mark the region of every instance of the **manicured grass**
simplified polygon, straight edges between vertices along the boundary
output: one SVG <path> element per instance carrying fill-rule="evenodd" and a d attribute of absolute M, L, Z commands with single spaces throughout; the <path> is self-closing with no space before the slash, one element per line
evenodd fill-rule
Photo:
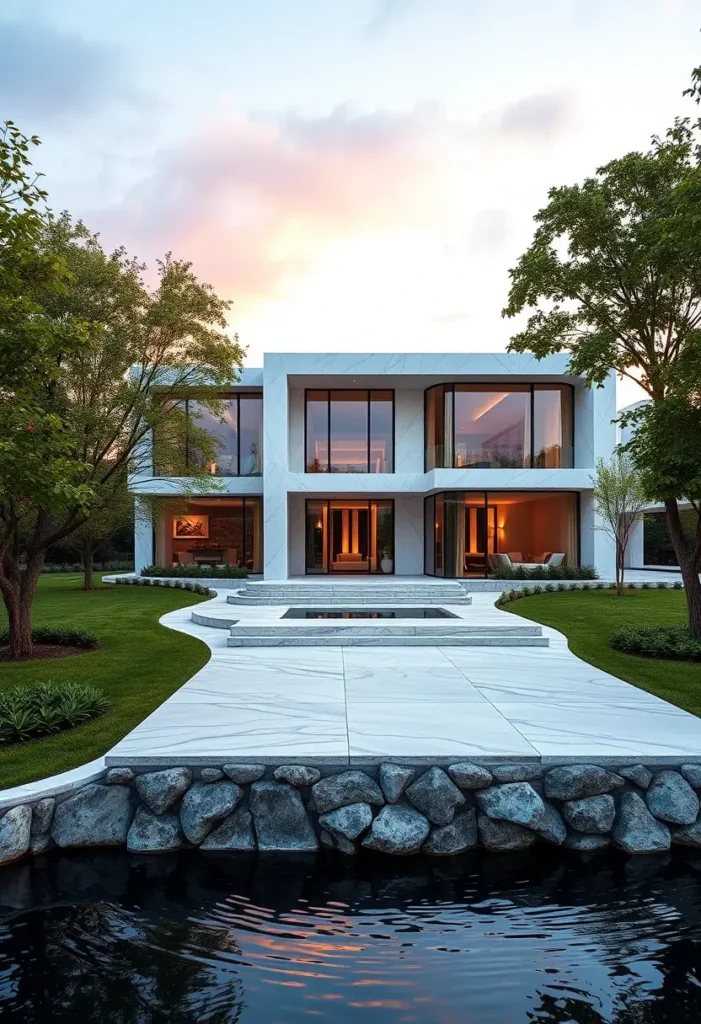
<path fill-rule="evenodd" d="M 156 587 L 119 587 L 107 584 L 92 592 L 80 591 L 82 575 L 42 575 L 34 605 L 33 625 L 57 625 L 81 627 L 95 632 L 101 640 L 100 649 L 63 658 L 39 660 L 14 664 L 0 662 L 0 691 L 14 684 L 48 680 L 71 680 L 91 683 L 101 688 L 112 703 L 109 711 L 100 719 L 48 738 L 0 748 L 0 789 L 58 773 L 81 765 L 104 753 L 143 719 L 207 662 L 210 650 L 201 641 L 158 625 L 159 617 L 169 611 L 207 599 L 190 593 Z M 0 605 L 0 628 L 6 624 L 4 608 Z"/>
<path fill-rule="evenodd" d="M 588 590 L 541 594 L 520 599 L 503 607 L 507 610 L 531 620 L 554 628 L 566 635 L 572 652 L 589 663 L 664 699 L 693 714 L 701 717 L 701 665 L 687 662 L 643 658 L 612 650 L 608 644 L 613 631 L 624 625 L 649 625 L 687 622 L 684 591 L 668 590 L 635 590 L 626 591 L 620 599 L 612 590 Z"/>

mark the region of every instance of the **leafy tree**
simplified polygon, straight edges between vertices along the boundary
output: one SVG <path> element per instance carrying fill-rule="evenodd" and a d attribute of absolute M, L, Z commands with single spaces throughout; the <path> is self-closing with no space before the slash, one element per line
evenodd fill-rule
<path fill-rule="evenodd" d="M 537 228 L 531 245 L 510 272 L 511 288 L 504 315 L 511 318 L 528 310 L 527 325 L 511 339 L 510 349 L 518 352 L 533 351 L 538 358 L 566 350 L 571 372 L 583 375 L 590 386 L 601 385 L 611 370 L 637 381 L 651 401 L 632 415 L 638 429 L 627 448 L 640 473 L 648 499 L 664 501 L 669 530 L 684 581 L 691 633 L 701 639 L 701 521 L 691 542 L 680 527 L 678 501 L 684 498 L 698 510 L 701 496 L 701 410 L 699 380 L 701 342 L 701 122 L 679 117 L 664 138 L 654 137 L 649 152 L 632 152 L 603 166 L 581 184 L 551 188 L 547 205 L 536 214 Z M 694 97 L 700 97 L 701 71 L 694 72 Z"/>
<path fill-rule="evenodd" d="M 117 532 L 133 522 L 134 514 L 134 501 L 128 490 L 126 469 L 122 469 L 108 484 L 104 496 L 98 486 L 94 487 L 95 497 L 86 520 L 69 535 L 66 542 L 68 547 L 78 553 L 82 561 L 84 577 L 83 590 L 93 590 L 93 567 L 95 555 L 108 543 Z"/>
<path fill-rule="evenodd" d="M 600 528 L 612 538 L 616 547 L 616 588 L 619 596 L 623 596 L 625 554 L 633 525 L 641 520 L 647 503 L 638 471 L 629 455 L 622 451 L 617 450 L 607 465 L 602 458 L 597 460 L 595 476 L 592 478 L 595 507 L 602 521 Z"/>
<path fill-rule="evenodd" d="M 242 348 L 224 332 L 229 304 L 196 278 L 190 264 L 167 257 L 159 263 L 156 287 L 145 284 L 142 267 L 121 249 L 107 254 L 96 237 L 65 213 L 57 219 L 46 213 L 32 227 L 24 248 L 42 265 L 57 268 L 58 286 L 50 274 L 38 275 L 23 286 L 28 313 L 0 323 L 0 363 L 10 369 L 0 397 L 0 590 L 9 614 L 11 654 L 18 657 L 31 655 L 31 603 L 48 547 L 68 537 L 88 520 L 92 510 L 109 504 L 119 492 L 127 467 L 139 471 L 150 460 L 145 443 L 152 432 L 159 438 L 159 455 L 175 468 L 184 467 L 182 438 L 187 429 L 191 444 L 203 453 L 201 470 L 188 468 L 188 475 L 206 474 L 206 459 L 213 457 L 216 445 L 203 429 L 187 422 L 178 401 L 185 388 L 214 413 L 221 412 L 220 392 L 235 380 L 243 358 Z M 19 173 L 15 156 L 4 157 L 1 174 L 20 176 L 26 192 L 29 173 L 20 153 Z"/>

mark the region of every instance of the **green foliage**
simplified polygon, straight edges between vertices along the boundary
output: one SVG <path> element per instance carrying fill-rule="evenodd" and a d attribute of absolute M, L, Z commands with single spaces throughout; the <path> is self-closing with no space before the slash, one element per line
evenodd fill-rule
<path fill-rule="evenodd" d="M 630 625 L 615 631 L 610 640 L 610 646 L 615 650 L 650 658 L 662 658 L 687 661 L 701 661 L 701 642 L 693 639 L 687 627 L 682 625 L 670 625 L 636 626 Z"/>
<path fill-rule="evenodd" d="M 592 580 L 597 579 L 598 575 L 595 568 L 591 566 L 550 566 L 546 565 L 529 568 L 517 565 L 510 567 L 500 567 L 492 573 L 493 577 L 500 580 L 512 579 L 517 580 Z"/>
<path fill-rule="evenodd" d="M 194 565 L 164 566 L 152 565 L 142 569 L 141 575 L 145 577 L 163 577 L 181 579 L 195 579 L 199 578 L 212 579 L 244 579 L 248 577 L 248 570 L 237 566 L 227 565 L 212 565 L 202 566 Z"/>
<path fill-rule="evenodd" d="M 115 585 L 156 586 L 167 587 L 186 590 L 209 597 L 216 597 L 216 591 L 210 590 L 207 586 L 183 580 L 170 580 L 155 578 L 127 577 L 120 577 L 115 580 Z"/>
<path fill-rule="evenodd" d="M 110 708 L 110 702 L 99 688 L 79 682 L 42 682 L 31 685 L 17 685 L 0 693 L 0 744 L 20 743 L 73 728 L 102 715 Z"/>
<path fill-rule="evenodd" d="M 32 639 L 34 643 L 50 645 L 73 646 L 88 650 L 92 650 L 100 646 L 100 641 L 96 634 L 88 630 L 77 627 L 65 627 L 50 625 L 43 626 L 39 625 L 32 628 Z M 10 635 L 8 628 L 2 628 L 0 632 L 0 645 L 8 644 Z"/>
<path fill-rule="evenodd" d="M 133 561 L 97 561 L 94 565 L 95 571 L 128 572 L 133 571 L 134 565 Z M 75 574 L 83 571 L 83 564 L 78 562 L 72 563 L 50 563 L 46 562 L 42 569 L 42 573 L 68 573 Z"/>

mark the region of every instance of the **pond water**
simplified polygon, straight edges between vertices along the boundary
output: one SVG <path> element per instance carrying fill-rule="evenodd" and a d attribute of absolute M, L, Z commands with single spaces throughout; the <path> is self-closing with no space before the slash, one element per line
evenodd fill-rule
<path fill-rule="evenodd" d="M 417 619 L 458 618 L 458 616 L 445 609 L 436 606 L 430 607 L 411 608 L 403 607 L 391 608 L 387 607 L 379 608 L 336 608 L 330 609 L 293 607 L 283 614 L 282 618 L 320 619 L 393 619 L 402 618 Z"/>
<path fill-rule="evenodd" d="M 50 856 L 0 872 L 0 1019 L 27 1022 L 215 1024 L 296 1024 L 300 1022 L 435 1022 L 439 1024 L 522 1024 L 528 1022 L 655 1024 L 701 1021 L 701 857 L 691 851 L 655 859 L 602 855 L 587 859 L 541 848 L 526 855 L 473 855 L 447 861 L 369 859 L 346 862 L 330 854 L 308 859 L 190 855 L 135 859 L 117 851 Z"/>

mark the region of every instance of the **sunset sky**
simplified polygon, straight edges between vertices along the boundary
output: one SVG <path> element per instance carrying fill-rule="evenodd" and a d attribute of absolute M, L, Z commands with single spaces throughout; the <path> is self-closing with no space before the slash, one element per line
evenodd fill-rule
<path fill-rule="evenodd" d="M 81 216 L 111 246 L 122 244 L 150 264 L 167 250 L 193 261 L 199 274 L 235 303 L 230 323 L 249 350 L 248 363 L 259 364 L 263 350 L 484 351 L 504 349 L 514 325 L 500 318 L 508 288 L 508 271 L 531 238 L 533 216 L 551 186 L 580 180 L 598 165 L 630 149 L 646 147 L 651 134 L 664 131 L 676 113 L 692 112 L 681 94 L 701 56 L 701 8 L 690 0 L 335 0 L 118 0 L 0 0 L 0 114 L 44 140 L 35 165 L 45 172 L 52 206 Z"/>

